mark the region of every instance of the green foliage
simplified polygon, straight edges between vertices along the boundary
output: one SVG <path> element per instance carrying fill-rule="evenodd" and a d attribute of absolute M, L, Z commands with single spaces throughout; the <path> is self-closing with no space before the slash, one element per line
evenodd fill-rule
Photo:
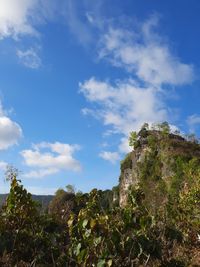
<path fill-rule="evenodd" d="M 169 134 L 171 130 L 169 125 L 168 122 L 164 122 L 160 124 L 159 127 L 161 131 L 162 134 L 164 135 L 168 135 Z"/>
<path fill-rule="evenodd" d="M 150 130 L 149 129 L 149 124 L 148 123 L 144 123 L 141 128 L 142 129 Z"/>
<path fill-rule="evenodd" d="M 140 131 L 138 133 L 138 137 L 141 138 L 146 138 L 148 135 L 148 130 L 144 127 L 142 127 Z"/>
<path fill-rule="evenodd" d="M 70 192 L 70 193 L 62 189 L 58 189 L 54 197 L 50 203 L 49 206 L 49 213 L 54 216 L 55 219 L 61 223 L 65 223 L 67 219 L 68 219 L 71 211 L 76 208 L 75 194 Z"/>
<path fill-rule="evenodd" d="M 73 214 L 68 222 L 70 233 L 71 247 L 69 251 L 69 256 L 70 260 L 69 265 L 74 267 L 73 262 L 76 262 L 77 266 L 128 266 L 145 263 L 152 254 L 152 258 L 160 258 L 160 247 L 151 234 L 151 229 L 153 226 L 153 219 L 143 207 L 144 206 L 139 207 L 137 204 L 139 197 L 139 192 L 136 193 L 138 199 L 126 209 L 122 209 L 116 208 L 107 213 L 102 208 L 100 204 L 100 196 L 98 190 L 93 190 L 90 194 L 86 207 L 79 212 L 78 217 Z"/>
<path fill-rule="evenodd" d="M 179 186 L 178 191 L 175 193 L 179 192 L 178 197 L 175 197 L 175 201 L 176 205 L 170 205 L 171 210 L 173 218 L 175 217 L 177 220 L 179 226 L 186 237 L 192 233 L 193 238 L 197 238 L 198 232 L 200 229 L 200 169 L 199 160 L 195 158 L 184 164 L 183 163 L 182 172 L 182 181 Z M 174 207 L 172 210 L 172 206 Z"/>
<path fill-rule="evenodd" d="M 157 140 L 155 136 L 155 135 L 150 134 L 147 138 L 148 146 L 152 149 L 154 149 L 155 148 L 157 144 Z"/>
<path fill-rule="evenodd" d="M 49 205 L 48 214 L 41 212 L 39 206 L 17 178 L 18 174 L 14 168 L 8 169 L 7 177 L 10 182 L 10 192 L 0 213 L 0 266 L 53 266 L 88 267 L 92 266 L 103 267 L 140 267 L 199 266 L 200 200 L 200 148 L 198 144 L 171 134 L 167 122 L 159 125 L 162 134 L 156 130 L 151 131 L 146 123 L 138 134 L 132 138 L 135 148 L 137 141 L 140 147 L 147 146 L 146 152 L 142 156 L 136 167 L 140 183 L 129 188 L 127 205 L 122 209 L 118 205 L 120 190 L 119 186 L 104 191 L 95 189 L 88 194 L 76 193 L 73 187 L 67 186 L 67 190 L 59 189 Z M 123 175 L 124 170 L 133 168 L 132 163 L 134 156 L 133 152 L 127 155 L 125 160 L 121 162 L 121 171 Z M 165 176 L 162 175 L 165 168 L 169 168 Z"/>
<path fill-rule="evenodd" d="M 129 139 L 129 146 L 130 146 L 134 147 L 135 143 L 137 140 L 137 133 L 134 131 L 133 130 L 130 134 Z"/>
<path fill-rule="evenodd" d="M 74 186 L 70 184 L 69 183 L 66 187 L 68 193 L 70 193 L 75 194 L 75 190 L 76 191 Z"/>
<path fill-rule="evenodd" d="M 32 200 L 31 194 L 26 191 L 17 179 L 17 174 L 11 169 L 7 173 L 8 180 L 10 180 L 11 184 L 10 192 L 7 198 L 6 202 L 1 211 L 0 218 L 0 266 L 7 266 L 30 266 L 27 264 L 48 264 L 52 264 L 54 260 L 58 260 L 63 246 L 62 235 L 60 235 L 58 243 L 57 236 L 59 227 L 51 218 L 46 215 L 40 215 L 38 207 L 38 203 Z M 28 265 L 21 265 L 23 261 Z"/>
<path fill-rule="evenodd" d="M 126 169 L 130 168 L 131 170 L 132 166 L 132 162 L 131 153 L 128 153 L 125 158 L 125 159 L 121 161 L 121 172 L 122 172 Z"/>

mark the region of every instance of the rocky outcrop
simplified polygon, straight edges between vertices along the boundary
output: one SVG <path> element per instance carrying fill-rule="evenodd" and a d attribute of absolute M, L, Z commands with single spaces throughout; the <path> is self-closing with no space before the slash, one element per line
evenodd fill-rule
<path fill-rule="evenodd" d="M 141 136 L 138 137 L 137 144 L 136 148 L 130 153 L 126 157 L 121 163 L 121 171 L 119 183 L 119 201 L 120 207 L 124 207 L 128 200 L 128 193 L 131 186 L 135 186 L 140 182 L 143 165 L 145 166 L 147 173 L 149 167 L 149 176 L 151 176 L 153 171 L 155 171 L 158 179 L 162 180 L 167 184 L 170 179 L 173 175 L 173 169 L 172 167 L 174 158 L 181 155 L 186 158 L 196 157 L 200 158 L 200 148 L 199 144 L 192 142 L 188 141 L 184 138 L 178 135 L 172 134 L 164 135 L 158 131 L 146 131 L 144 135 L 144 131 Z M 154 166 L 152 169 L 152 165 L 156 165 L 156 172 Z M 144 163 L 148 161 L 148 165 Z"/>
<path fill-rule="evenodd" d="M 120 207 L 124 207 L 126 204 L 128 200 L 128 193 L 130 186 L 135 186 L 138 184 L 139 180 L 139 173 L 138 162 L 142 162 L 144 159 L 146 154 L 149 150 L 147 145 L 146 143 L 144 147 L 144 144 L 141 149 L 137 149 L 129 154 L 127 156 L 124 161 L 121 165 L 121 171 L 119 187 L 119 203 Z"/>

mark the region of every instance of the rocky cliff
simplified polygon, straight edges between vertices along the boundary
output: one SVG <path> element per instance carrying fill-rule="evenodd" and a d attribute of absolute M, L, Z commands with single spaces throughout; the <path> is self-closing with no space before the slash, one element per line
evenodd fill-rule
<path fill-rule="evenodd" d="M 165 200 L 164 196 L 166 192 L 173 189 L 174 186 L 178 187 L 181 183 L 181 173 L 177 179 L 178 168 L 182 161 L 186 162 L 194 158 L 200 159 L 200 145 L 195 140 L 189 141 L 179 135 L 167 133 L 163 131 L 153 131 L 142 129 L 138 134 L 134 144 L 134 148 L 132 152 L 128 154 L 125 159 L 121 162 L 121 173 L 119 181 L 119 203 L 121 207 L 125 206 L 128 200 L 129 192 L 130 188 L 139 184 L 142 185 L 143 189 L 151 192 L 147 198 L 151 203 L 158 201 L 161 203 Z"/>

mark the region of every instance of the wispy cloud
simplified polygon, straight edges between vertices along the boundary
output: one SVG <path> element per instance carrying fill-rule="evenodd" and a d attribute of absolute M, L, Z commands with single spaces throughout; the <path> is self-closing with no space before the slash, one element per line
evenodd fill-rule
<path fill-rule="evenodd" d="M 168 44 L 163 39 L 156 31 L 156 27 L 158 27 L 158 17 L 153 16 L 141 25 L 139 29 L 131 30 L 120 28 L 109 27 L 107 32 L 101 37 L 99 57 L 101 58 L 107 58 L 114 66 L 121 67 L 127 70 L 130 74 L 135 75 L 143 82 L 145 82 L 154 86 L 160 86 L 164 84 L 173 85 L 181 85 L 191 83 L 194 79 L 194 73 L 193 66 L 182 62 L 178 57 L 173 55 Z"/>
<path fill-rule="evenodd" d="M 71 1 L 65 0 L 0 0 L 0 40 L 9 37 L 18 40 L 26 36 L 36 37 L 40 37 L 41 33 L 39 27 L 42 24 L 44 24 L 50 21 L 59 21 L 64 19 L 70 12 L 66 12 L 67 8 L 72 11 L 72 20 L 73 20 L 73 16 L 76 17 L 76 9 L 73 9 L 73 5 L 69 5 Z M 76 21 L 75 17 L 74 21 Z"/>
<path fill-rule="evenodd" d="M 107 26 L 107 31 L 102 32 L 99 44 L 99 58 L 108 60 L 112 66 L 121 68 L 127 73 L 128 79 L 114 82 L 98 80 L 97 78 L 93 77 L 79 84 L 80 90 L 88 101 L 93 105 L 86 109 L 87 113 L 92 114 L 92 107 L 96 117 L 100 118 L 105 126 L 109 126 L 109 132 L 121 134 L 121 142 L 118 148 L 119 152 L 126 152 L 130 150 L 127 141 L 130 131 L 139 129 L 144 122 L 153 123 L 167 120 L 171 121 L 169 110 L 165 102 L 165 98 L 170 87 L 179 86 L 192 83 L 195 77 L 193 66 L 182 62 L 177 56 L 173 54 L 168 43 L 160 36 L 156 30 L 158 26 L 158 17 L 153 16 L 143 23 L 138 23 L 136 27 L 131 29 L 126 27 L 115 27 L 111 24 Z"/>
<path fill-rule="evenodd" d="M 21 50 L 17 50 L 17 55 L 19 59 L 20 63 L 27 67 L 32 69 L 36 69 L 40 68 L 42 64 L 41 59 L 38 54 L 38 53 L 35 48 L 31 48 L 23 51 Z"/>
<path fill-rule="evenodd" d="M 31 37 L 32 47 L 26 48 L 23 50 L 17 49 L 17 55 L 21 63 L 25 66 L 32 69 L 38 69 L 41 65 L 41 58 L 39 57 L 37 49 L 33 48 L 36 44 L 36 43 L 40 43 L 41 47 L 41 38 L 40 38 L 42 34 L 39 26 L 48 22 L 53 21 L 58 19 L 63 19 L 64 15 L 63 12 L 65 0 L 6 0 L 0 0 L 0 42 L 6 38 L 11 38 L 16 41 L 16 47 L 20 41 L 24 43 L 24 47 L 27 42 L 23 42 L 27 37 Z"/>
<path fill-rule="evenodd" d="M 6 113 L 3 109 L 1 102 L 0 104 L 0 150 L 4 150 L 18 143 L 18 142 L 22 136 L 22 128 L 17 123 L 10 119 Z"/>
<path fill-rule="evenodd" d="M 1 171 L 5 171 L 8 165 L 5 161 L 0 161 L 0 169 Z"/>
<path fill-rule="evenodd" d="M 55 174 L 56 174 L 60 171 L 59 170 L 58 168 L 50 168 L 50 167 L 47 169 L 31 170 L 31 171 L 24 173 L 23 176 L 25 178 L 38 178 L 38 179 L 48 176 Z"/>
<path fill-rule="evenodd" d="M 135 130 L 139 130 L 140 126 L 145 122 L 154 123 L 152 122 L 167 120 L 168 116 L 167 109 L 162 101 L 162 97 L 158 91 L 151 87 L 145 87 L 143 88 L 133 80 L 129 79 L 130 80 L 118 82 L 112 85 L 108 82 L 96 80 L 95 78 L 91 78 L 80 85 L 80 90 L 89 101 L 97 104 L 96 108 L 94 111 L 95 117 L 98 114 L 99 117 L 103 122 L 105 126 L 111 126 L 112 132 L 115 133 L 122 134 L 122 142 L 119 149 L 127 152 L 128 145 L 124 143 L 124 139 L 127 139 L 130 131 Z"/>
<path fill-rule="evenodd" d="M 80 163 L 72 155 L 81 148 L 77 145 L 71 145 L 58 142 L 52 143 L 42 142 L 42 143 L 34 145 L 32 149 L 22 151 L 21 154 L 24 160 L 25 165 L 29 167 L 36 168 L 31 170 L 31 171 L 24 174 L 23 177 L 30 178 L 39 178 L 57 173 L 61 171 L 65 171 L 69 170 L 74 171 L 80 171 L 81 167 Z"/>
<path fill-rule="evenodd" d="M 92 40 L 92 34 L 90 29 L 87 25 L 88 21 L 86 20 L 88 19 L 87 14 L 84 14 L 81 9 L 81 13 L 80 11 L 80 7 L 81 5 L 79 0 L 79 2 L 72 0 L 66 0 L 66 17 L 67 23 L 72 34 L 76 37 L 79 42 L 83 45 L 90 43 Z M 84 5 L 84 2 L 81 3 Z"/>
<path fill-rule="evenodd" d="M 102 15 L 101 13 L 104 8 L 106 8 L 105 1 L 103 0 L 94 0 L 96 1 L 85 0 L 79 1 L 81 0 L 65 0 L 65 12 L 64 16 L 70 31 L 78 41 L 79 43 L 85 47 L 87 47 L 91 45 L 95 45 L 97 41 L 97 39 L 102 27 L 104 26 L 104 22 L 102 19 Z"/>
<path fill-rule="evenodd" d="M 63 0 L 0 0 L 0 40 L 10 37 L 16 41 L 22 40 L 27 37 L 32 37 L 32 43 L 37 42 L 41 43 L 42 32 L 40 26 L 41 25 L 51 21 L 64 22 L 69 30 L 82 45 L 86 46 L 95 41 L 94 36 L 94 28 L 98 31 L 96 24 L 92 23 L 92 19 L 93 11 L 97 12 L 99 6 L 101 1 L 96 0 L 94 5 L 91 1 Z M 41 61 L 34 48 L 29 48 L 22 51 L 18 49 L 17 55 L 27 67 L 34 69 L 41 65 Z"/>
<path fill-rule="evenodd" d="M 32 12 L 36 9 L 39 2 L 38 0 L 1 0 L 0 3 L 0 38 L 10 37 L 17 38 L 22 35 L 36 35 L 38 34 L 36 29 L 34 28 L 32 24 L 33 20 L 33 13 Z"/>
<path fill-rule="evenodd" d="M 109 161 L 113 164 L 115 164 L 118 160 L 119 162 L 120 156 L 118 152 L 117 152 L 103 151 L 98 155 L 105 160 Z"/>

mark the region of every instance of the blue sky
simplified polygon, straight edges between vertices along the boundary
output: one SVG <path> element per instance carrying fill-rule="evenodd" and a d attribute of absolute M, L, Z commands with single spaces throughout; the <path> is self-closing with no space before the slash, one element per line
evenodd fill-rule
<path fill-rule="evenodd" d="M 30 192 L 38 194 L 52 194 L 59 188 L 71 183 L 77 190 L 88 191 L 95 187 L 102 189 L 111 188 L 118 183 L 120 161 L 129 150 L 127 139 L 131 130 L 138 130 L 144 122 L 154 123 L 168 120 L 173 129 L 177 128 L 184 133 L 194 132 L 199 135 L 200 127 L 199 92 L 200 55 L 199 51 L 200 43 L 200 4 L 198 0 L 185 1 L 175 0 L 164 1 L 156 0 L 127 0 L 121 1 L 97 0 L 0 0 L 0 165 L 0 193 L 8 192 L 9 185 L 4 182 L 4 173 L 7 163 L 16 166 L 21 172 L 20 177 L 24 185 Z"/>

